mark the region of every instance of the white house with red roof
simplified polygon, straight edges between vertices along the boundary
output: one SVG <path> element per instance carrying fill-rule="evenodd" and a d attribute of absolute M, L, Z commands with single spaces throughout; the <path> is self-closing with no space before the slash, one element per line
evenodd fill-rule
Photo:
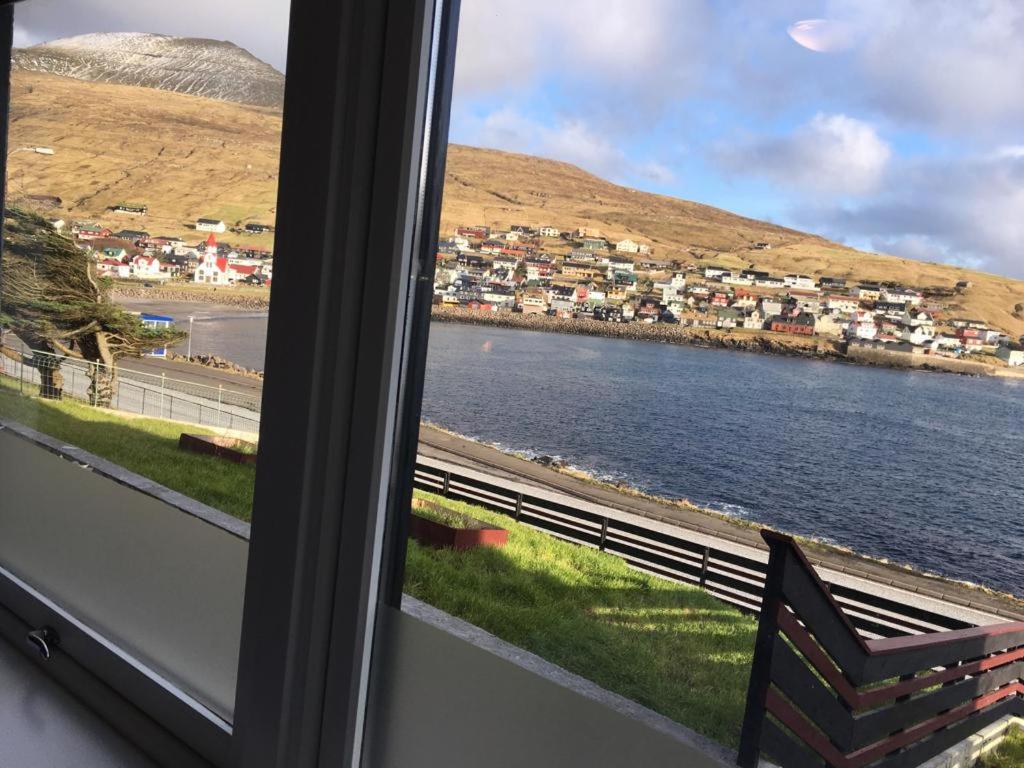
<path fill-rule="evenodd" d="M 136 257 L 131 261 L 130 268 L 130 272 L 133 277 L 145 279 L 163 279 L 169 277 L 169 275 L 161 271 L 161 262 L 157 257 L 141 255 Z"/>
<path fill-rule="evenodd" d="M 131 266 L 125 262 L 112 258 L 105 258 L 98 261 L 96 265 L 98 277 L 127 278 L 131 276 Z"/>

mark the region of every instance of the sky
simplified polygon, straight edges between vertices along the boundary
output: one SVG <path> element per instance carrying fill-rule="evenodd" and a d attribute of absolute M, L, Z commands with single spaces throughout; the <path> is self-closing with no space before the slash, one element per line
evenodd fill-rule
<path fill-rule="evenodd" d="M 451 136 L 455 142 L 535 154 L 566 161 L 627 186 L 706 203 L 757 218 L 818 233 L 856 247 L 1024 278 L 1024 4 L 1018 0 L 600 0 L 463 0 Z M 35 0 L 15 7 L 17 46 L 85 32 L 144 31 L 232 40 L 282 70 L 285 66 L 288 4 L 282 0 L 179 0 L 172 5 L 145 0 Z"/>

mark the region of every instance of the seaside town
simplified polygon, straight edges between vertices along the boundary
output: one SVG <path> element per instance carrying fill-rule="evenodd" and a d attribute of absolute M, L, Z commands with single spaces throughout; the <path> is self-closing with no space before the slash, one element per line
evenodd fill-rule
<path fill-rule="evenodd" d="M 612 323 L 674 324 L 678 326 L 826 338 L 854 347 L 950 358 L 998 359 L 1006 366 L 1024 366 L 1024 339 L 1016 339 L 982 321 L 950 314 L 950 300 L 972 286 L 967 281 L 945 288 L 920 289 L 889 283 L 854 282 L 838 277 L 770 273 L 751 268 L 739 270 L 693 261 L 657 259 L 651 245 L 627 239 L 612 242 L 595 229 L 516 225 L 503 232 L 484 226 L 460 226 L 437 246 L 434 304 L 483 313 L 516 313 Z M 274 231 L 270 224 L 248 223 L 232 229 L 222 220 L 199 217 L 193 225 L 199 241 L 129 229 L 114 231 L 98 223 L 49 220 L 56 230 L 68 229 L 76 244 L 92 253 L 99 276 L 154 284 L 167 281 L 215 286 L 271 287 L 273 274 L 273 252 L 252 246 L 234 247 L 217 238 L 232 233 L 260 234 Z M 110 209 L 119 214 L 145 215 L 145 205 L 121 204 Z M 770 250 L 769 242 L 750 243 L 751 252 Z"/>
<path fill-rule="evenodd" d="M 948 300 L 971 287 L 968 281 L 943 289 L 920 290 L 890 283 L 849 282 L 844 278 L 798 274 L 775 275 L 765 271 L 657 259 L 651 246 L 628 239 L 611 242 L 599 230 L 584 228 L 566 231 L 550 226 L 513 225 L 506 231 L 493 231 L 484 226 L 458 226 L 452 236 L 438 244 L 434 303 L 483 312 L 515 312 L 618 323 L 666 323 L 698 328 L 735 329 L 768 333 L 827 337 L 845 342 L 848 346 L 949 357 L 990 355 L 1010 366 L 1024 365 L 1024 349 L 1020 341 L 978 320 L 950 315 Z M 751 251 L 770 250 L 770 242 L 751 243 Z M 558 256 L 550 255 L 556 248 L 565 252 Z"/>

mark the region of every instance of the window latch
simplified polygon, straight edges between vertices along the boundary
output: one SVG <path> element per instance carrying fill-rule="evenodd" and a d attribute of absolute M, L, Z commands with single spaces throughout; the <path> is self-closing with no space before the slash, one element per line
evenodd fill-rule
<path fill-rule="evenodd" d="M 59 643 L 59 637 L 54 629 L 47 627 L 42 627 L 28 633 L 26 638 L 29 644 L 33 646 L 44 660 L 50 660 L 52 656 L 53 650 Z"/>

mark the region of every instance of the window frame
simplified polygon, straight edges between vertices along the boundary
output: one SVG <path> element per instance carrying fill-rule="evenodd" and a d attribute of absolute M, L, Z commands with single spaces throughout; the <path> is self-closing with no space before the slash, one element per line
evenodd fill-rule
<path fill-rule="evenodd" d="M 432 253 L 440 211 L 458 0 L 349 0 L 344 3 L 291 2 L 279 188 L 274 296 L 270 312 L 261 440 L 246 584 L 234 722 L 229 724 L 125 654 L 16 577 L 0 570 L 0 633 L 33 656 L 24 639 L 30 627 L 51 626 L 62 640 L 51 660 L 35 662 L 159 762 L 176 765 L 315 766 L 360 764 L 377 605 L 402 582 L 398 564 L 404 552 L 402 502 L 411 492 L 425 349 L 433 266 Z M 0 76 L 0 156 L 6 174 L 10 55 Z M 0 0 L 0 50 L 13 44 L 13 10 L 10 0 Z"/>

